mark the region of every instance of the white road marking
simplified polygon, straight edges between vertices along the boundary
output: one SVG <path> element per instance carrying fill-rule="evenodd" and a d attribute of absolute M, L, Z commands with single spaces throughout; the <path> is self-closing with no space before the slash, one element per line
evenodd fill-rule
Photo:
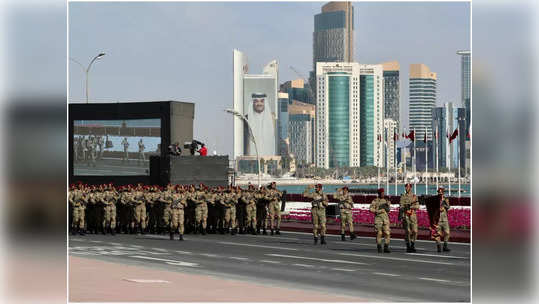
<path fill-rule="evenodd" d="M 354 272 L 357 270 L 353 269 L 349 269 L 337 268 L 331 268 L 332 270 L 341 271 L 350 272 Z"/>
<path fill-rule="evenodd" d="M 71 238 L 68 240 L 73 241 L 78 241 L 82 242 L 86 240 L 84 240 L 79 238 Z M 92 242 L 91 240 L 90 242 Z"/>
<path fill-rule="evenodd" d="M 298 249 L 293 248 L 281 247 L 271 246 L 261 245 L 247 244 L 243 243 L 227 242 L 219 242 L 219 244 L 231 245 L 242 246 L 254 247 L 265 248 L 275 249 L 284 250 L 297 251 Z"/>
<path fill-rule="evenodd" d="M 155 258 L 151 257 L 141 256 L 129 256 L 130 258 L 134 258 L 151 260 L 162 261 L 166 263 L 166 264 L 180 266 L 193 267 L 197 267 L 200 265 L 197 263 L 192 263 L 174 260 L 166 259 Z"/>
<path fill-rule="evenodd" d="M 200 255 L 208 257 L 212 257 L 215 258 L 219 257 L 218 255 L 214 254 L 205 253 L 201 253 Z"/>
<path fill-rule="evenodd" d="M 413 262 L 422 263 L 438 264 L 443 265 L 456 265 L 453 263 L 437 261 L 421 260 L 420 260 L 401 258 L 384 256 L 380 256 L 368 255 L 361 254 L 343 253 L 338 253 L 336 254 L 347 256 L 352 256 L 369 258 L 380 259 L 394 260 L 403 261 Z"/>
<path fill-rule="evenodd" d="M 144 246 L 138 245 L 130 245 L 130 247 L 139 248 L 144 248 Z"/>
<path fill-rule="evenodd" d="M 104 241 L 95 240 L 91 240 L 88 242 L 97 243 L 101 243 Z"/>
<path fill-rule="evenodd" d="M 249 260 L 249 258 L 243 257 L 228 257 L 231 259 L 245 261 Z"/>
<path fill-rule="evenodd" d="M 142 279 L 122 279 L 129 282 L 142 283 L 171 283 L 168 281 L 164 280 L 160 280 Z"/>
<path fill-rule="evenodd" d="M 279 264 L 282 263 L 278 261 L 266 260 L 260 260 L 260 262 L 269 263 L 275 264 Z"/>
<path fill-rule="evenodd" d="M 386 276 L 390 276 L 394 277 L 401 276 L 397 274 L 385 273 L 377 272 L 373 272 L 373 274 Z"/>
<path fill-rule="evenodd" d="M 347 264 L 364 265 L 368 265 L 364 263 L 351 261 L 343 260 L 326 259 L 320 258 L 307 257 L 299 256 L 284 255 L 278 254 L 266 254 L 267 256 L 271 256 L 288 258 L 299 259 L 312 260 L 325 262 L 340 263 Z"/>
<path fill-rule="evenodd" d="M 276 235 L 270 237 L 273 239 L 277 239 L 281 240 L 279 239 L 288 240 L 294 240 L 298 241 L 301 239 L 295 238 L 286 237 L 278 236 L 274 236 Z M 260 238 L 260 236 L 252 235 L 244 235 L 242 236 L 247 237 Z"/>
<path fill-rule="evenodd" d="M 301 264 L 291 264 L 294 266 L 304 267 L 309 268 L 313 268 L 314 266 L 315 265 Z"/>
<path fill-rule="evenodd" d="M 450 256 L 448 256 L 440 254 L 438 255 L 434 254 L 430 254 L 414 253 L 406 253 L 406 255 L 410 255 L 427 256 L 443 258 L 464 259 L 469 259 L 469 257 Z"/>
<path fill-rule="evenodd" d="M 312 236 L 312 233 L 308 232 L 302 232 L 290 231 L 286 231 L 287 234 L 297 234 L 308 235 Z M 460 245 L 465 246 L 470 246 L 470 243 L 454 242 L 448 242 L 448 244 Z M 430 240 L 416 240 L 416 243 L 428 243 L 433 244 L 434 242 Z M 373 237 L 371 237 L 357 236 L 358 239 L 369 239 L 373 240 L 377 238 Z M 326 237 L 333 237 L 340 238 L 340 235 L 326 234 Z"/>
<path fill-rule="evenodd" d="M 163 252 L 168 252 L 168 250 L 160 248 L 150 248 L 153 250 Z"/>
<path fill-rule="evenodd" d="M 122 244 L 120 243 L 109 242 L 111 243 L 108 243 L 114 246 L 122 246 Z"/>
<path fill-rule="evenodd" d="M 177 253 L 182 254 L 188 255 L 192 255 L 192 253 L 188 251 L 176 251 Z"/>
<path fill-rule="evenodd" d="M 452 282 L 452 281 L 440 279 L 430 278 L 420 277 L 417 279 L 424 280 L 433 281 L 437 282 L 441 282 L 448 283 Z"/>

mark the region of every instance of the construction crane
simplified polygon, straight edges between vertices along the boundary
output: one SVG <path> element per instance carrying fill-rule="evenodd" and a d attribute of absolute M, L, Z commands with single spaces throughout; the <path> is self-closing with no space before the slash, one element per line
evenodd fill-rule
<path fill-rule="evenodd" d="M 310 84 L 308 80 L 298 71 L 292 66 L 289 66 L 290 69 L 298 76 L 302 79 L 303 79 L 305 84 L 306 84 L 305 89 L 306 87 L 309 97 L 310 101 L 314 101 L 314 94 Z"/>

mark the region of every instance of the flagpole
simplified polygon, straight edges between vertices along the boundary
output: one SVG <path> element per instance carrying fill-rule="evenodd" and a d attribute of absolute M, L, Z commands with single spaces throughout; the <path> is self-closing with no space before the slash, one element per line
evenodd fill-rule
<path fill-rule="evenodd" d="M 439 174 L 438 157 L 438 151 L 439 147 L 438 142 L 438 125 L 436 125 L 436 160 L 436 189 L 440 188 L 439 187 Z"/>
<path fill-rule="evenodd" d="M 386 185 L 387 193 L 389 193 L 389 165 L 388 142 L 389 128 L 387 128 L 385 136 L 385 155 L 386 173 Z"/>
<path fill-rule="evenodd" d="M 417 154 L 415 148 L 415 141 L 417 138 L 417 134 L 415 134 L 415 128 L 414 131 L 414 154 L 413 161 L 412 165 L 414 166 L 414 194 L 417 194 L 417 179 L 416 181 L 417 175 Z"/>
<path fill-rule="evenodd" d="M 378 169 L 378 190 L 380 187 L 380 161 L 378 161 L 377 165 Z M 382 135 L 378 135 L 378 139 L 377 137 L 378 143 L 378 153 L 380 154 L 380 149 L 379 147 L 381 139 L 380 136 Z M 379 156 L 378 160 L 380 157 L 380 156 L 379 154 Z"/>
<path fill-rule="evenodd" d="M 396 134 L 397 129 L 395 126 L 394 130 L 394 162 L 395 180 L 395 195 L 398 195 L 397 190 L 397 166 L 398 162 L 396 159 L 397 152 L 396 141 L 398 136 L 395 136 Z"/>
<path fill-rule="evenodd" d="M 403 183 L 406 184 L 407 170 L 407 144 L 404 148 L 404 170 Z M 404 129 L 404 133 L 406 134 L 406 129 Z"/>
<path fill-rule="evenodd" d="M 428 149 L 427 144 L 428 140 L 427 135 L 427 128 L 425 128 L 425 139 L 426 139 L 424 143 L 425 145 L 425 171 L 426 175 L 425 180 L 426 181 L 425 186 L 425 194 L 428 195 L 428 156 L 427 151 Z"/>
<path fill-rule="evenodd" d="M 461 195 L 461 179 L 460 181 L 461 175 L 460 170 L 461 166 L 460 161 L 460 141 L 460 137 L 459 135 L 458 147 L 457 145 L 458 154 L 457 152 L 458 160 L 458 164 L 457 162 L 458 168 L 458 196 L 460 199 Z M 458 134 L 460 135 L 460 122 L 458 125 Z"/>
<path fill-rule="evenodd" d="M 447 136 L 449 151 L 448 150 L 449 154 L 449 175 L 448 188 L 449 196 L 451 196 L 451 162 L 451 145 L 450 134 L 448 138 Z"/>

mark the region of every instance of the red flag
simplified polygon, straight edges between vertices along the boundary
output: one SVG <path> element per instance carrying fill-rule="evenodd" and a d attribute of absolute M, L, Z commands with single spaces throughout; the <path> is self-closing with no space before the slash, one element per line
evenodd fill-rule
<path fill-rule="evenodd" d="M 470 134 L 468 130 L 467 135 L 467 139 L 470 140 Z"/>
<path fill-rule="evenodd" d="M 415 131 L 413 130 L 411 131 L 410 132 L 407 137 L 409 139 L 412 141 L 415 141 Z"/>
<path fill-rule="evenodd" d="M 458 135 L 458 128 L 456 128 L 454 132 L 453 132 L 449 138 L 449 143 L 451 143 Z"/>
<path fill-rule="evenodd" d="M 425 131 L 424 139 L 424 143 L 428 142 L 427 141 L 427 134 Z"/>

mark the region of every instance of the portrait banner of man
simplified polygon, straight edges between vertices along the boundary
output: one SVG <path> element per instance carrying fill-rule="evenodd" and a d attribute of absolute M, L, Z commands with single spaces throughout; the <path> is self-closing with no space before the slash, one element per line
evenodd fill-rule
<path fill-rule="evenodd" d="M 268 96 L 264 93 L 253 93 L 252 96 L 253 109 L 255 113 L 260 113 L 264 112 L 265 108 L 265 101 L 267 97 Z"/>

